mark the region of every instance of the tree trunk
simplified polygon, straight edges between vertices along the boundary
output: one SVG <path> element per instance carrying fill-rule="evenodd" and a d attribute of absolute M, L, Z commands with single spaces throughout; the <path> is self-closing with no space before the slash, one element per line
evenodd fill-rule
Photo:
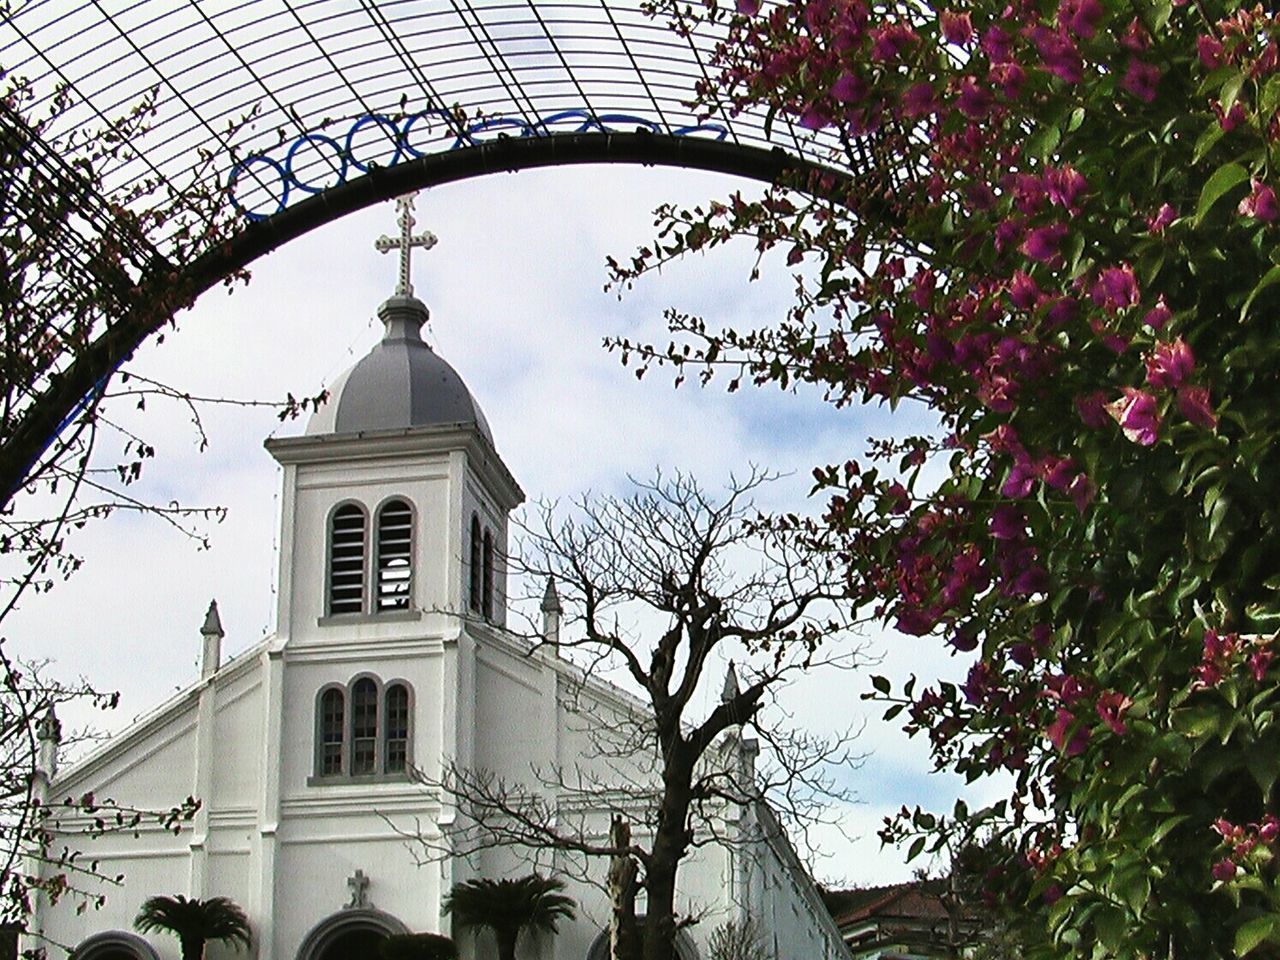
<path fill-rule="evenodd" d="M 634 859 L 627 854 L 615 854 L 611 857 L 607 880 L 607 888 L 611 907 L 610 934 L 610 957 L 614 960 L 642 960 L 641 940 L 635 914 L 636 877 L 637 869 Z M 630 827 L 621 815 L 616 815 L 610 824 L 610 845 L 618 849 L 627 849 L 631 844 Z"/>
<path fill-rule="evenodd" d="M 676 922 L 674 908 L 677 869 L 688 848 L 687 818 L 690 803 L 694 761 L 685 743 L 678 741 L 664 752 L 663 793 L 657 820 L 657 827 L 645 877 L 647 897 L 643 960 L 677 960 L 675 948 Z"/>
<path fill-rule="evenodd" d="M 197 937 L 180 937 L 182 960 L 203 960 L 204 946 L 204 939 Z"/>
<path fill-rule="evenodd" d="M 516 945 L 519 934 L 518 930 L 509 930 L 495 931 L 498 950 L 498 960 L 516 960 Z"/>

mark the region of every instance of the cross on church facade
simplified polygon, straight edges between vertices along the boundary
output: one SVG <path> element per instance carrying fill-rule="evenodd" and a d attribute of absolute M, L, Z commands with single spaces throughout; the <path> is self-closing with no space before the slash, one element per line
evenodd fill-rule
<path fill-rule="evenodd" d="M 346 907 L 356 909 L 362 909 L 370 907 L 367 891 L 371 881 L 364 873 L 362 869 L 357 869 L 352 877 L 347 879 L 347 884 L 351 891 L 351 899 Z"/>
<path fill-rule="evenodd" d="M 432 248 L 437 242 L 436 236 L 428 231 L 415 236 L 411 231 L 416 222 L 413 213 L 413 203 L 417 192 L 398 197 L 396 203 L 399 214 L 397 221 L 400 228 L 399 236 L 395 237 L 384 235 L 375 240 L 375 248 L 380 252 L 385 253 L 395 249 L 400 250 L 399 281 L 396 291 L 397 296 L 413 296 L 413 289 L 410 277 L 410 259 L 412 247 L 420 247 L 426 250 Z"/>

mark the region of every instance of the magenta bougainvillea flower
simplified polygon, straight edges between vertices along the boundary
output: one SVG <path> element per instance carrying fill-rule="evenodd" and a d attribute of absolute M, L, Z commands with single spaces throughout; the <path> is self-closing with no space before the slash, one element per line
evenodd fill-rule
<path fill-rule="evenodd" d="M 1172 342 L 1164 342 L 1157 344 L 1153 352 L 1146 357 L 1147 382 L 1154 387 L 1172 390 L 1182 384 L 1193 371 L 1195 363 L 1191 349 L 1180 336 Z"/>
<path fill-rule="evenodd" d="M 1070 231 L 1064 224 L 1054 223 L 1031 229 L 1027 234 L 1020 248 L 1021 252 L 1030 259 L 1048 264 L 1058 256 L 1060 245 Z"/>
<path fill-rule="evenodd" d="M 1161 331 L 1171 318 L 1172 314 L 1164 299 L 1162 294 L 1155 306 L 1144 315 L 1143 322 L 1155 331 Z"/>
<path fill-rule="evenodd" d="M 1212 406 L 1209 389 L 1205 386 L 1184 385 L 1177 391 L 1177 402 L 1179 410 L 1186 419 L 1196 425 L 1209 430 L 1216 429 L 1218 420 Z"/>
<path fill-rule="evenodd" d="M 1119 425 L 1125 436 L 1133 442 L 1143 446 L 1153 445 L 1157 440 L 1161 420 L 1156 399 L 1150 394 L 1135 388 L 1123 388 L 1123 397 L 1107 405 L 1106 409 L 1110 415 Z"/>
<path fill-rule="evenodd" d="M 1122 89 L 1147 103 L 1154 102 L 1157 93 L 1157 89 L 1161 76 L 1161 72 L 1158 67 L 1153 64 L 1147 63 L 1135 57 L 1130 60 L 1126 73 L 1121 82 Z"/>
<path fill-rule="evenodd" d="M 1107 691 L 1099 695 L 1096 705 L 1097 712 L 1105 724 L 1118 736 L 1123 736 L 1127 731 L 1127 727 L 1123 720 L 1124 715 L 1132 704 L 1132 699 L 1116 691 Z"/>
<path fill-rule="evenodd" d="M 1273 188 L 1254 178 L 1251 191 L 1239 204 L 1238 210 L 1241 215 L 1255 218 L 1266 223 L 1271 223 L 1280 218 L 1280 206 Z"/>
<path fill-rule="evenodd" d="M 1092 39 L 1098 26 L 1106 12 L 1098 0 L 1065 0 L 1058 11 L 1058 22 L 1081 39 Z"/>
<path fill-rule="evenodd" d="M 833 99 L 841 103 L 853 103 L 860 102 L 866 98 L 868 91 L 868 86 L 863 78 L 855 72 L 850 71 L 841 74 L 832 86 L 830 92 Z"/>
<path fill-rule="evenodd" d="M 1148 221 L 1148 226 L 1151 233 L 1159 235 L 1163 234 L 1165 229 L 1177 219 L 1177 210 L 1170 203 L 1164 203 Z"/>
<path fill-rule="evenodd" d="M 1140 298 L 1137 280 L 1132 267 L 1128 264 L 1104 268 L 1089 293 L 1094 303 L 1111 312 L 1132 306 L 1138 302 Z"/>
<path fill-rule="evenodd" d="M 1077 724 L 1075 716 L 1067 709 L 1060 707 L 1055 712 L 1054 719 L 1046 729 L 1045 734 L 1056 750 L 1068 757 L 1077 756 L 1084 752 L 1089 736 L 1089 729 L 1082 724 Z"/>
<path fill-rule="evenodd" d="M 1202 35 L 1196 40 L 1198 55 L 1202 64 L 1207 70 L 1216 70 L 1224 64 L 1224 48 L 1222 43 L 1217 37 L 1210 35 Z"/>
<path fill-rule="evenodd" d="M 968 12 L 956 12 L 949 10 L 945 10 L 940 13 L 940 21 L 942 34 L 946 42 L 957 45 L 967 44 L 972 38 L 974 34 L 971 18 Z"/>

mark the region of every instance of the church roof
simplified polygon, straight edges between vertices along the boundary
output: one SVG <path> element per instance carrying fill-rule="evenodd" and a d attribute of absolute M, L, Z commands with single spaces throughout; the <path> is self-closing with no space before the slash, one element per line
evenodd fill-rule
<path fill-rule="evenodd" d="M 395 295 L 384 302 L 377 312 L 387 328 L 380 344 L 333 383 L 327 401 L 311 418 L 305 431 L 307 435 L 360 433 L 423 426 L 461 425 L 473 427 L 492 444 L 493 438 L 485 416 L 458 373 L 422 340 L 420 329 L 429 316 L 426 306 L 412 295 Z"/>

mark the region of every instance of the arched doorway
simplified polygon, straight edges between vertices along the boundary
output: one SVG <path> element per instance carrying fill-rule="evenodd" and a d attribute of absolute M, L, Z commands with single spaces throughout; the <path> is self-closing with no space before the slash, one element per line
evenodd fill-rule
<path fill-rule="evenodd" d="M 320 921 L 304 938 L 297 954 L 297 960 L 378 960 L 378 945 L 389 935 L 410 933 L 406 925 L 394 916 L 372 908 L 346 908 Z"/>
<path fill-rule="evenodd" d="M 72 954 L 75 960 L 160 960 L 157 952 L 146 940 L 131 932 L 115 930 L 95 934 L 87 938 L 77 945 Z"/>
<path fill-rule="evenodd" d="M 685 929 L 678 929 L 675 936 L 675 950 L 678 960 L 700 960 L 699 952 L 695 943 Z M 586 960 L 609 960 L 609 932 L 607 928 L 600 932 L 593 942 L 586 955 Z M 644 919 L 642 915 L 636 919 L 642 924 Z"/>

